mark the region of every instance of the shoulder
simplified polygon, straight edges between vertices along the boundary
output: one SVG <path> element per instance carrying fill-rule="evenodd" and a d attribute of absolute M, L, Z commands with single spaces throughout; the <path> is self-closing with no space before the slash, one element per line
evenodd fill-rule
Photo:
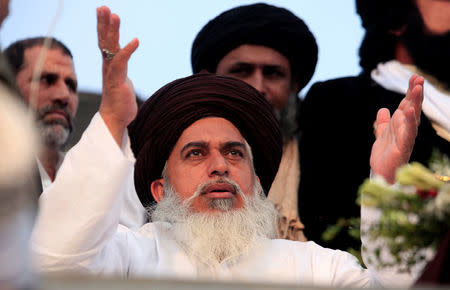
<path fill-rule="evenodd" d="M 307 242 L 303 242 L 284 240 L 271 240 L 271 246 L 273 250 L 278 252 L 280 256 L 288 265 L 291 260 L 291 266 L 296 268 L 301 274 L 310 273 L 303 278 L 317 285 L 328 285 L 362 287 L 367 286 L 370 280 L 369 273 L 363 269 L 356 258 L 348 252 L 321 247 L 317 244 L 311 241 Z"/>
<path fill-rule="evenodd" d="M 314 261 L 322 263 L 328 261 L 335 261 L 336 259 L 340 260 L 344 259 L 345 260 L 349 259 L 353 261 L 357 259 L 349 253 L 344 251 L 339 250 L 335 250 L 323 247 L 319 245 L 312 241 L 304 242 L 279 239 L 274 240 L 270 240 L 271 246 L 275 249 L 288 255 L 293 255 L 299 258 L 303 261 L 308 260 L 306 261 L 314 262 Z"/>
<path fill-rule="evenodd" d="M 363 75 L 353 76 L 346 77 L 327 80 L 314 83 L 306 95 L 305 99 L 310 98 L 312 95 L 329 93 L 330 94 L 334 94 L 348 91 L 349 92 L 353 92 L 358 91 L 370 85 L 370 80 L 367 76 Z"/>
<path fill-rule="evenodd" d="M 369 100 L 373 100 L 377 98 L 388 99 L 402 99 L 403 95 L 386 89 L 382 87 L 371 78 L 370 74 L 365 73 L 357 76 L 352 76 L 327 80 L 315 83 L 312 86 L 306 95 L 304 100 L 310 99 L 310 101 L 314 101 L 314 99 L 329 99 L 329 100 L 342 98 L 349 99 L 353 101 L 358 100 L 364 101 Z"/>
<path fill-rule="evenodd" d="M 162 222 L 150 222 L 145 224 L 140 228 L 138 232 L 143 235 L 150 239 L 155 239 L 157 236 L 166 235 L 171 231 L 172 226 L 170 223 Z"/>
<path fill-rule="evenodd" d="M 307 93 L 300 106 L 300 119 L 307 121 L 318 119 L 318 121 L 322 121 L 324 119 L 333 119 L 337 116 L 341 116 L 345 112 L 352 112 L 357 107 L 361 107 L 363 103 L 367 102 L 366 96 L 363 92 L 368 85 L 368 80 L 362 76 L 340 78 L 314 83 Z"/>
<path fill-rule="evenodd" d="M 118 229 L 118 238 L 126 240 L 127 245 L 130 250 L 131 248 L 133 252 L 137 252 L 142 257 L 157 257 L 157 253 L 159 249 L 159 245 L 163 245 L 165 241 L 169 240 L 170 225 L 167 223 L 147 223 L 142 226 L 138 231 L 132 230 L 126 227 L 119 224 Z M 154 258 L 151 258 L 147 261 L 150 261 Z"/>

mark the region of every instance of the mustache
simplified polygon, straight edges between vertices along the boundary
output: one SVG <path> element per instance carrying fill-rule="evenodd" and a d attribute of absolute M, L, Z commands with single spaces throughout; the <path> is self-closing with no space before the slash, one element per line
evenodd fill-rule
<path fill-rule="evenodd" d="M 37 118 L 38 120 L 42 120 L 47 114 L 58 111 L 63 112 L 65 116 L 69 127 L 71 131 L 72 129 L 73 118 L 72 116 L 67 106 L 67 105 L 60 103 L 56 102 L 44 107 L 37 110 Z"/>
<path fill-rule="evenodd" d="M 211 186 L 211 185 L 220 184 L 226 184 L 232 187 L 233 187 L 234 191 L 235 192 L 243 198 L 245 198 L 245 196 L 242 191 L 240 187 L 237 183 L 230 179 L 226 177 L 221 177 L 218 179 L 214 180 L 203 183 L 198 185 L 196 190 L 192 196 L 186 200 L 187 203 L 191 203 L 195 198 L 201 195 L 206 192 L 207 188 Z"/>

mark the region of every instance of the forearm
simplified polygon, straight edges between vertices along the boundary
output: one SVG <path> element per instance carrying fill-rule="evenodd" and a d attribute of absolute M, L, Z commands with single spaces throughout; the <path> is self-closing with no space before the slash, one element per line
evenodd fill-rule
<path fill-rule="evenodd" d="M 124 186 L 133 166 L 132 154 L 125 154 L 117 145 L 100 116 L 97 114 L 86 131 L 78 144 L 68 152 L 53 185 L 43 193 L 40 199 L 40 205 L 38 217 L 32 239 L 32 245 L 38 265 L 45 271 L 52 271 L 65 270 L 66 266 L 89 263 L 88 261 L 95 260 L 107 242 L 116 231 L 123 200 Z"/>

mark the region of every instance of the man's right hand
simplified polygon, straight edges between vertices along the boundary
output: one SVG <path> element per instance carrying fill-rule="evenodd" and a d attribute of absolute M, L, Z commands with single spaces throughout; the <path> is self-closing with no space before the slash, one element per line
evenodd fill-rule
<path fill-rule="evenodd" d="M 136 97 L 133 85 L 131 81 L 127 76 L 128 61 L 133 52 L 137 49 L 139 42 L 137 38 L 134 39 L 123 48 L 121 49 L 119 43 L 119 35 L 120 19 L 117 14 L 112 14 L 108 6 L 97 7 L 97 22 L 98 44 L 103 57 L 102 74 L 102 100 L 100 106 L 99 112 L 110 132 L 119 146 L 121 145 L 124 131 L 129 124 L 135 117 L 137 113 L 137 108 Z M 105 50 L 115 54 L 111 59 L 105 58 L 106 54 L 102 51 Z"/>

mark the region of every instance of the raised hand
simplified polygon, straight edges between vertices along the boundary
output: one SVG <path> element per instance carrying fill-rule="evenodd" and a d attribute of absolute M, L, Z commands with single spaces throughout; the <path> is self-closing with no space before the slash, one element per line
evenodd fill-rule
<path fill-rule="evenodd" d="M 423 98 L 423 88 L 424 78 L 413 74 L 409 81 L 409 87 L 405 97 L 401 102 L 391 118 L 388 110 L 384 107 L 378 111 L 376 122 L 376 140 L 372 148 L 370 163 L 372 170 L 375 175 L 382 175 L 389 183 L 394 183 L 395 179 L 395 172 L 398 167 L 408 162 L 412 152 L 420 121 L 420 117 Z"/>
<path fill-rule="evenodd" d="M 137 111 L 137 106 L 135 93 L 133 85 L 127 75 L 128 61 L 133 52 L 136 50 L 139 44 L 138 39 L 134 39 L 123 48 L 120 48 L 119 39 L 120 17 L 116 14 L 112 14 L 108 6 L 97 7 L 97 23 L 98 45 L 102 54 L 103 59 L 102 72 L 102 99 L 99 110 L 100 114 L 108 127 L 110 132 L 118 144 L 121 144 L 124 131 L 130 122 L 135 118 Z"/>

